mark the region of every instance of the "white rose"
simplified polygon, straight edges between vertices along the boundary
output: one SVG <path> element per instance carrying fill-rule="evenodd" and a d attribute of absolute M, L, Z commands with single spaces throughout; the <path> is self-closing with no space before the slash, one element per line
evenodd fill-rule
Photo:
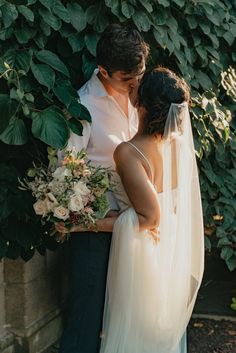
<path fill-rule="evenodd" d="M 48 211 L 52 211 L 58 204 L 58 202 L 54 195 L 51 192 L 46 194 L 47 198 L 46 199 L 46 203 Z"/>
<path fill-rule="evenodd" d="M 71 196 L 69 203 L 69 209 L 73 212 L 78 212 L 82 209 L 83 209 L 84 206 L 82 197 L 78 196 L 74 194 L 74 195 Z"/>
<path fill-rule="evenodd" d="M 46 215 L 48 210 L 47 207 L 46 200 L 38 200 L 37 202 L 33 204 L 33 206 L 34 210 L 37 215 L 45 216 Z"/>
<path fill-rule="evenodd" d="M 58 167 L 54 172 L 52 175 L 55 179 L 57 179 L 61 181 L 65 179 L 65 177 L 71 177 L 72 175 L 71 170 L 67 169 L 66 166 L 61 166 L 63 167 Z"/>
<path fill-rule="evenodd" d="M 59 206 L 55 208 L 54 211 L 54 216 L 59 219 L 66 220 L 69 216 L 69 210 L 66 208 L 62 206 Z"/>
<path fill-rule="evenodd" d="M 90 190 L 87 188 L 86 184 L 80 181 L 79 181 L 74 185 L 74 189 L 75 195 L 80 196 L 86 196 L 90 194 Z"/>

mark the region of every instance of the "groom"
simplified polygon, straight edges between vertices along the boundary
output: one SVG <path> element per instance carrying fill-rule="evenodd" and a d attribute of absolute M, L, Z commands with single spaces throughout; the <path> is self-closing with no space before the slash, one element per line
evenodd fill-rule
<path fill-rule="evenodd" d="M 136 30 L 127 28 L 117 24 L 109 25 L 102 34 L 97 46 L 96 55 L 98 69 L 96 69 L 92 77 L 78 92 L 82 104 L 86 106 L 92 116 L 92 125 L 83 120 L 83 137 L 72 133 L 68 143 L 67 149 L 74 147 L 78 150 L 85 147 L 89 158 L 93 164 L 114 168 L 113 152 L 118 144 L 131 138 L 136 133 L 138 124 L 136 111 L 130 103 L 129 98 L 129 92 L 137 85 L 145 70 L 145 63 L 150 49 Z M 70 253 L 69 278 L 70 282 L 69 303 L 69 309 L 67 323 L 61 339 L 61 343 L 59 353 L 98 353 L 100 346 L 100 334 L 102 326 L 103 310 L 105 295 L 107 268 L 111 238 L 112 232 L 89 232 L 73 233 L 69 241 Z M 112 210 L 118 210 L 114 197 L 110 194 L 109 199 Z"/>

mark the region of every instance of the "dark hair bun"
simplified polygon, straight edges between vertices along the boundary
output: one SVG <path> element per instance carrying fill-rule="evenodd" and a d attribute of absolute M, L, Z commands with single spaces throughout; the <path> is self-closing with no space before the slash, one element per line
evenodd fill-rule
<path fill-rule="evenodd" d="M 144 122 L 144 129 L 143 133 L 152 135 L 156 133 L 162 135 L 164 134 L 164 129 L 171 103 L 176 103 L 189 102 L 190 98 L 190 93 L 189 88 L 185 81 L 179 77 L 173 72 L 166 68 L 159 67 L 147 73 L 142 77 L 138 92 L 139 105 L 144 107 L 146 111 Z"/>

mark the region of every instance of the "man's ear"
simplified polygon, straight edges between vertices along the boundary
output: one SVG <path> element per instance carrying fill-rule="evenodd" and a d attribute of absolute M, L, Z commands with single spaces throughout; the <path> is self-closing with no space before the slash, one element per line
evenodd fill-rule
<path fill-rule="evenodd" d="M 103 66 L 99 65 L 98 66 L 99 71 L 103 78 L 104 77 L 106 79 L 110 78 L 109 77 L 109 75 L 107 71 Z"/>

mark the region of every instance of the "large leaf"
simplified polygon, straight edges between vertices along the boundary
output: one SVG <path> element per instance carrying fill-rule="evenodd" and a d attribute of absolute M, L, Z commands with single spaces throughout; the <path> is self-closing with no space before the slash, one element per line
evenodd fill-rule
<path fill-rule="evenodd" d="M 68 124 L 60 110 L 52 106 L 39 113 L 35 113 L 33 117 L 32 128 L 32 132 L 34 136 L 42 141 L 47 144 L 57 149 L 61 149 L 65 147 L 67 143 L 69 136 L 69 131 Z"/>
<path fill-rule="evenodd" d="M 79 32 L 80 32 L 85 29 L 86 25 L 86 17 L 84 12 L 82 8 L 79 4 L 75 3 L 69 3 L 68 2 L 67 7 L 69 14 L 71 23 L 74 28 Z"/>
<path fill-rule="evenodd" d="M 18 30 L 14 31 L 14 33 L 19 43 L 23 44 L 28 43 L 28 41 L 32 38 L 33 38 L 36 33 L 36 30 L 33 30 L 29 28 L 25 27 Z"/>
<path fill-rule="evenodd" d="M 53 88 L 55 80 L 55 73 L 48 65 L 44 64 L 34 64 L 32 61 L 31 65 L 31 69 L 33 73 L 34 76 L 39 83 L 47 87 L 49 90 Z"/>
<path fill-rule="evenodd" d="M 2 133 L 7 127 L 10 121 L 10 119 L 15 113 L 18 107 L 19 103 L 15 100 L 11 100 L 8 95 L 4 94 L 0 94 L 0 110 L 1 114 L 0 125 L 0 133 Z"/>
<path fill-rule="evenodd" d="M 54 4 L 52 9 L 55 14 L 61 19 L 65 22 L 68 23 L 70 22 L 70 18 L 67 8 L 58 0 L 54 2 Z"/>
<path fill-rule="evenodd" d="M 1 5 L 2 19 L 3 23 L 5 28 L 7 28 L 12 25 L 12 24 L 16 19 L 18 16 L 18 12 L 15 5 L 7 3 L 5 3 L 2 7 Z"/>
<path fill-rule="evenodd" d="M 69 73 L 67 68 L 65 65 L 59 58 L 56 54 L 48 50 L 42 50 L 40 51 L 35 53 L 36 56 L 38 60 L 43 62 L 49 65 L 59 72 L 61 72 L 68 77 L 69 77 Z"/>
<path fill-rule="evenodd" d="M 146 32 L 150 29 L 151 25 L 151 24 L 150 20 L 145 12 L 140 11 L 136 11 L 133 15 L 132 17 L 134 22 L 137 27 L 139 31 L 143 31 Z"/>
<path fill-rule="evenodd" d="M 70 129 L 76 134 L 80 136 L 84 135 L 83 134 L 83 126 L 76 118 L 72 118 L 68 121 Z"/>
<path fill-rule="evenodd" d="M 64 104 L 68 107 L 70 104 L 72 100 L 72 97 L 69 91 L 67 86 L 65 85 L 59 85 L 55 87 L 54 86 L 53 91 L 54 93 L 58 99 L 58 100 Z"/>
<path fill-rule="evenodd" d="M 85 37 L 85 42 L 86 46 L 91 54 L 94 56 L 96 56 L 96 49 L 97 43 L 99 39 L 99 37 L 96 33 L 92 33 L 90 34 L 86 34 Z"/>
<path fill-rule="evenodd" d="M 55 4 L 55 0 L 39 0 L 39 2 L 45 6 L 48 10 L 51 10 Z"/>
<path fill-rule="evenodd" d="M 30 65 L 32 57 L 32 51 L 30 50 L 19 50 L 9 49 L 4 55 L 4 60 L 8 63 L 10 67 L 12 67 L 17 70 L 23 70 L 27 73 L 30 67 Z"/>
<path fill-rule="evenodd" d="M 126 18 L 131 18 L 132 16 L 135 12 L 135 10 L 133 6 L 124 1 L 122 1 L 121 6 L 121 10 L 123 14 Z"/>
<path fill-rule="evenodd" d="M 87 108 L 76 100 L 77 99 L 73 99 L 71 103 L 68 107 L 68 111 L 70 112 L 73 117 L 78 118 L 81 120 L 85 120 L 89 122 L 91 122 L 91 116 Z"/>
<path fill-rule="evenodd" d="M 97 65 L 95 60 L 89 53 L 85 52 L 84 52 L 82 56 L 82 62 L 83 60 L 82 68 L 84 76 L 84 79 L 87 80 L 91 77 Z"/>
<path fill-rule="evenodd" d="M 56 31 L 60 29 L 61 25 L 62 24 L 60 19 L 52 14 L 49 10 L 41 8 L 40 10 L 39 8 L 39 13 L 45 22 Z"/>
<path fill-rule="evenodd" d="M 81 51 L 83 48 L 85 43 L 84 42 L 84 36 L 80 33 L 76 33 L 78 34 L 71 35 L 68 37 L 68 41 L 72 48 L 73 52 L 73 53 Z"/>
<path fill-rule="evenodd" d="M 212 83 L 208 75 L 203 72 L 199 70 L 196 70 L 195 72 L 195 76 L 198 81 L 203 88 L 208 89 L 212 88 Z"/>
<path fill-rule="evenodd" d="M 7 144 L 14 145 L 22 145 L 26 143 L 28 138 L 27 131 L 24 123 L 23 120 L 15 117 L 12 117 L 9 124 L 7 127 L 0 136 L 0 140 Z"/>
<path fill-rule="evenodd" d="M 33 22 L 34 20 L 34 15 L 33 11 L 32 11 L 27 7 L 23 5 L 19 5 L 21 6 L 18 6 L 18 10 L 28 21 Z"/>

